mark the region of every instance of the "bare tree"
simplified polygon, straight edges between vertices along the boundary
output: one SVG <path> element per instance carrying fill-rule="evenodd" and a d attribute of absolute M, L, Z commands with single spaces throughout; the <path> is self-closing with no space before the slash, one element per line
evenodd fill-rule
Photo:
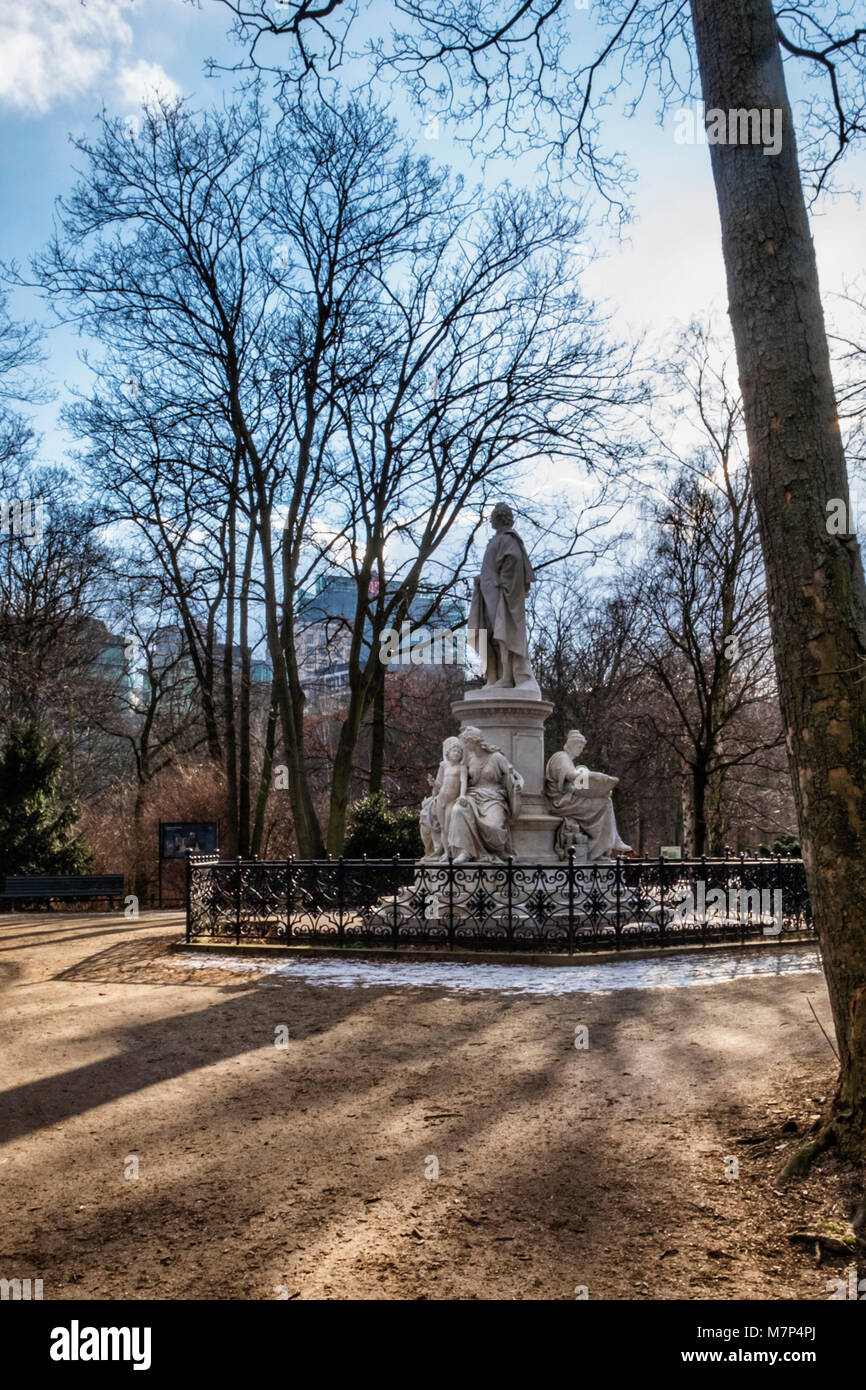
<path fill-rule="evenodd" d="M 833 354 L 840 425 L 842 429 L 850 475 L 862 485 L 866 460 L 866 295 L 861 284 L 851 287 L 835 304 L 837 321 L 829 338 Z M 861 516 L 854 515 L 847 529 L 859 533 Z"/>
<path fill-rule="evenodd" d="M 685 842 L 693 854 L 718 853 L 725 843 L 721 819 L 726 776 L 732 768 L 758 760 L 784 739 L 777 713 L 768 735 L 761 723 L 744 722 L 741 716 L 754 705 L 777 710 L 762 564 L 747 473 L 723 472 L 719 481 L 710 475 L 697 479 L 691 470 L 675 479 L 667 502 L 654 507 L 655 534 L 653 555 L 644 571 L 640 587 L 650 619 L 641 646 L 643 660 L 664 698 L 647 714 L 656 736 L 675 749 L 684 771 Z"/>
<path fill-rule="evenodd" d="M 211 757 L 226 769 L 243 848 L 252 801 L 249 786 L 249 653 L 252 643 L 250 602 L 266 639 L 299 851 L 314 855 L 342 844 L 351 767 L 360 730 L 381 686 L 379 635 L 400 623 L 423 588 L 432 612 L 461 571 L 493 480 L 514 476 L 528 459 L 545 453 L 611 469 L 624 448 L 614 427 L 618 405 L 635 397 L 628 354 L 607 342 L 602 321 L 569 283 L 568 256 L 581 229 L 573 214 L 550 201 L 502 192 L 480 209 L 468 207 L 457 182 L 410 156 L 382 111 L 351 102 L 344 109 L 288 107 L 270 136 L 255 100 L 234 112 L 196 120 L 179 104 L 152 111 L 137 141 L 107 120 L 96 143 L 80 145 L 89 169 L 62 211 L 62 231 L 36 268 L 57 305 L 98 333 L 108 350 L 99 366 L 99 389 L 71 418 L 93 443 L 88 454 L 123 516 L 149 534 L 153 557 L 171 582 L 199 683 Z M 335 762 L 326 833 L 314 807 L 305 756 L 304 693 L 297 658 L 304 594 L 316 577 L 342 569 L 353 578 L 358 599 L 350 628 L 350 698 Z M 235 607 L 242 655 L 237 726 L 232 722 L 228 655 L 221 712 L 215 689 L 218 637 L 231 652 Z M 266 736 L 263 771 L 270 768 L 273 736 Z M 256 825 L 260 831 L 264 783 L 260 781 Z M 444 578 L 430 581 L 434 555 Z M 447 565 L 438 553 L 453 536 Z"/>
<path fill-rule="evenodd" d="M 720 852 L 725 842 L 725 783 L 734 768 L 762 763 L 783 740 L 774 679 L 763 565 L 746 456 L 741 398 L 730 382 L 730 363 L 709 328 L 693 322 L 682 334 L 666 371 L 672 390 L 665 424 L 654 428 L 661 454 L 663 495 L 649 506 L 652 554 L 636 581 L 648 618 L 640 643 L 643 660 L 662 697 L 646 712 L 657 737 L 670 744 L 683 768 L 684 840 L 693 853 Z M 765 718 L 743 717 L 758 706 L 765 711 Z"/>
<path fill-rule="evenodd" d="M 93 637 L 93 625 L 107 592 L 108 553 L 99 533 L 103 518 L 94 506 L 74 500 L 78 489 L 71 476 L 57 469 L 8 465 L 0 473 L 0 496 L 3 500 L 4 523 L 0 541 L 0 652 L 3 658 L 0 679 L 0 709 L 7 720 L 34 716 L 62 728 L 78 682 L 98 654 Z"/>
<path fill-rule="evenodd" d="M 254 99 L 199 124 L 178 104 L 153 109 L 139 138 L 132 140 L 119 122 L 103 121 L 98 141 L 80 145 L 89 169 L 63 210 L 63 231 L 35 267 L 40 283 L 56 292 L 55 304 L 101 337 L 106 350 L 96 369 L 100 387 L 70 413 L 73 426 L 91 441 L 86 460 L 111 499 L 114 518 L 135 524 L 164 580 L 172 586 L 180 625 L 200 692 L 209 756 L 226 777 L 231 847 L 249 852 L 254 801 L 257 809 L 252 834 L 260 827 L 261 783 L 254 797 L 250 741 L 251 659 L 262 634 L 252 623 L 250 604 L 275 585 L 270 539 L 275 490 L 293 463 L 285 454 L 288 426 L 278 344 L 288 335 L 285 307 L 271 308 L 272 281 L 264 267 L 261 186 L 266 135 L 259 105 Z"/>
<path fill-rule="evenodd" d="M 106 611 L 114 616 L 122 633 L 119 657 L 109 668 L 94 662 L 85 685 L 88 725 L 122 744 L 131 755 L 135 771 L 135 792 L 132 815 L 133 866 L 132 871 L 133 892 L 144 902 L 148 886 L 149 853 L 144 830 L 146 798 L 153 783 L 169 769 L 190 761 L 206 740 L 188 649 L 180 638 L 173 595 L 168 586 L 153 579 L 146 566 L 138 566 L 136 572 L 117 575 L 117 589 Z"/>
<path fill-rule="evenodd" d="M 641 640 L 648 623 L 640 585 L 617 584 L 591 568 L 571 562 L 557 568 L 554 579 L 540 585 L 532 607 L 532 661 L 544 695 L 555 707 L 545 729 L 547 755 L 562 747 L 570 729 L 579 728 L 587 739 L 586 760 L 592 766 L 617 776 L 617 816 L 625 838 L 642 854 L 652 839 L 665 844 L 679 838 L 677 796 L 672 794 L 674 758 L 669 748 L 654 735 L 645 716 L 653 697 L 641 653 Z"/>
<path fill-rule="evenodd" d="M 363 331 L 364 354 L 371 364 L 338 399 L 338 425 L 329 452 L 337 537 L 333 566 L 351 576 L 358 602 L 349 624 L 349 701 L 335 761 L 328 825 L 328 847 L 335 853 L 343 841 L 351 766 L 361 726 L 385 680 L 380 654 L 383 633 L 398 630 L 411 612 L 416 627 L 441 626 L 441 610 L 463 589 L 473 541 L 493 490 L 514 487 L 526 463 L 548 455 L 563 469 L 571 463 L 600 474 L 613 469 L 626 450 L 616 426 L 621 407 L 637 398 L 629 355 L 608 342 L 591 306 L 568 285 L 568 246 L 580 233 L 569 215 L 554 212 L 547 202 L 507 194 L 470 218 L 440 218 L 438 226 L 425 223 L 410 272 L 383 286 L 383 296 Z M 561 555 L 574 552 L 596 520 L 566 513 L 545 543 Z"/>

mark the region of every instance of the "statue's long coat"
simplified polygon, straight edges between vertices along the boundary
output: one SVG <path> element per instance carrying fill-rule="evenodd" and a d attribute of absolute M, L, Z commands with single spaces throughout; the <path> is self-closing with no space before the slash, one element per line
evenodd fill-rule
<path fill-rule="evenodd" d="M 528 657 L 525 608 L 525 600 L 535 576 L 522 540 L 513 529 L 496 532 L 488 544 L 483 558 L 480 576 L 476 582 L 469 614 L 468 627 L 476 631 L 486 630 L 489 642 L 503 642 L 513 654 Z"/>

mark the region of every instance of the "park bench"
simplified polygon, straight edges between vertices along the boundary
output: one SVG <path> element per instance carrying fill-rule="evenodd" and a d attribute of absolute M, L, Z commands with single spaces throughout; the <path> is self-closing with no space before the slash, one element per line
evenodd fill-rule
<path fill-rule="evenodd" d="M 0 896 L 0 903 L 10 903 L 14 909 L 16 903 L 44 901 L 78 901 L 103 899 L 120 902 L 124 896 L 124 875 L 36 876 L 6 876 L 4 890 Z"/>

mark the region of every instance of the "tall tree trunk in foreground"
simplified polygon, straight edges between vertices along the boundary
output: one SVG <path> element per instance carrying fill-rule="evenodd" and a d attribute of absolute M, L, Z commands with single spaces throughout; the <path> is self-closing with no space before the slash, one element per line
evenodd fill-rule
<path fill-rule="evenodd" d="M 849 1157 L 866 1153 L 866 819 L 863 801 L 866 776 L 866 592 L 856 540 L 827 533 L 827 502 L 849 496 L 816 269 L 771 0 L 690 0 L 706 109 L 780 110 L 784 137 L 779 155 L 764 154 L 760 145 L 711 145 L 712 165 L 720 212 L 731 314 L 744 401 L 755 499 L 766 567 L 776 666 L 809 889 L 818 926 L 840 1054 L 841 1072 L 830 1122 L 818 1144 L 834 1139 Z"/>

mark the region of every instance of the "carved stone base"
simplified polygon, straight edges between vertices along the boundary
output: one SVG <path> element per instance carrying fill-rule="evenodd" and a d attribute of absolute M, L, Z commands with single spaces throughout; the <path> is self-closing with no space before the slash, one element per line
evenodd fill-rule
<path fill-rule="evenodd" d="M 524 779 L 520 815 L 512 827 L 512 840 L 515 859 L 534 864 L 559 862 L 553 842 L 561 819 L 550 813 L 544 793 L 544 724 L 554 708 L 551 703 L 508 688 L 486 688 L 452 704 L 452 712 L 462 728 L 476 726 L 491 746 L 500 749 Z"/>
<path fill-rule="evenodd" d="M 559 821 L 555 837 L 554 845 L 559 858 L 564 861 L 568 859 L 570 851 L 574 849 L 574 863 L 584 865 L 589 862 L 588 854 L 589 838 L 581 829 L 579 822 L 571 818 L 565 817 Z"/>

